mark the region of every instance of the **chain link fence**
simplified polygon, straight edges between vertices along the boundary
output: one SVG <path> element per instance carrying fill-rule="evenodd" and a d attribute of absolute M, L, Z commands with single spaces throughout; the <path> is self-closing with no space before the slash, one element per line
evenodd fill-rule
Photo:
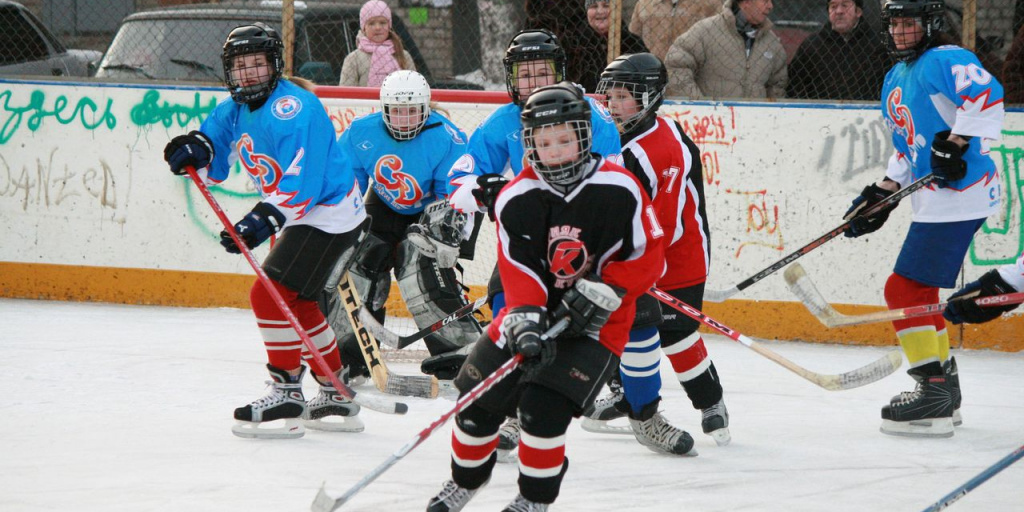
<path fill-rule="evenodd" d="M 764 0 L 742 0 L 765 11 L 772 24 L 756 30 L 750 52 L 757 62 L 746 57 L 732 9 L 717 0 L 385 0 L 392 11 L 392 28 L 415 66 L 437 88 L 504 90 L 502 58 L 506 44 L 520 28 L 546 28 L 558 35 L 566 49 L 570 79 L 593 91 L 603 66 L 617 54 L 647 50 L 662 58 L 670 69 L 670 96 L 685 98 L 745 99 L 776 98 L 877 101 L 882 77 L 891 64 L 881 42 L 879 0 L 830 0 Z M 290 73 L 326 85 L 338 85 L 345 58 L 358 49 L 360 0 L 324 2 L 153 0 L 0 0 L 0 76 L 72 76 L 117 81 L 167 80 L 212 83 L 221 82 L 220 45 L 231 27 L 262 20 L 282 30 L 285 17 L 295 29 L 286 31 Z M 962 33 L 975 34 L 971 45 L 986 68 L 1006 85 L 1008 103 L 1024 102 L 1024 0 L 948 0 L 948 28 L 951 38 L 963 44 Z"/>

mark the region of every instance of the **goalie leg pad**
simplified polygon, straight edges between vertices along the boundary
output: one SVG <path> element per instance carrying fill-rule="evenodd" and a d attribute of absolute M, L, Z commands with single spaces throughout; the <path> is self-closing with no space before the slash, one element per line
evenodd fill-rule
<path fill-rule="evenodd" d="M 401 294 L 418 327 L 422 329 L 430 326 L 468 303 L 463 294 L 454 269 L 450 268 L 442 268 L 433 260 L 424 256 L 408 241 L 402 241 L 398 248 L 398 261 L 395 272 Z M 476 319 L 470 314 L 462 318 L 452 322 L 426 337 L 425 342 L 430 353 L 434 355 L 452 351 L 476 341 L 482 330 Z"/>
<path fill-rule="evenodd" d="M 347 250 L 357 245 L 361 234 L 359 228 L 340 234 L 331 234 L 307 225 L 300 225 L 287 228 L 283 231 L 264 262 L 263 269 L 270 278 L 297 292 L 300 298 L 311 300 L 317 300 L 336 267 L 336 265 Z"/>

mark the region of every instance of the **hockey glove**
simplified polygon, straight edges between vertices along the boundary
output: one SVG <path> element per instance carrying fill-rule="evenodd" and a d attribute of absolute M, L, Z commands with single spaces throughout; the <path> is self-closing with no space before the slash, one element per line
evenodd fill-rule
<path fill-rule="evenodd" d="M 467 220 L 466 215 L 449 208 L 442 217 L 429 225 L 419 224 L 413 224 L 408 227 L 406 233 L 408 239 L 422 255 L 428 258 L 435 259 L 440 268 L 451 268 L 455 266 L 459 255 L 462 232 Z"/>
<path fill-rule="evenodd" d="M 206 135 L 199 131 L 192 131 L 187 134 L 174 137 L 164 148 L 164 158 L 169 164 L 172 173 L 176 175 L 183 175 L 187 174 L 183 167 L 190 166 L 200 169 L 208 166 L 213 158 L 214 152 L 212 142 Z"/>
<path fill-rule="evenodd" d="M 546 313 L 542 308 L 535 306 L 522 306 L 508 310 L 504 318 L 502 325 L 505 336 L 513 353 L 522 355 L 524 371 L 531 372 L 549 364 L 555 359 L 556 351 L 556 340 L 543 338 L 543 334 L 546 329 Z"/>
<path fill-rule="evenodd" d="M 865 215 L 861 213 L 895 193 L 880 187 L 873 183 L 864 188 L 859 197 L 854 199 L 851 206 L 847 211 L 843 218 L 851 223 L 843 234 L 849 238 L 854 238 L 879 230 L 887 220 L 891 212 L 898 206 L 898 201 L 870 215 Z"/>
<path fill-rule="evenodd" d="M 494 212 L 494 206 L 498 194 L 510 180 L 499 174 L 489 173 L 479 176 L 477 179 L 478 188 L 472 190 L 473 195 L 488 214 L 491 220 L 495 221 Z"/>
<path fill-rule="evenodd" d="M 272 235 L 280 231 L 286 219 L 282 213 L 274 206 L 264 202 L 260 202 L 234 226 L 234 230 L 250 249 L 257 247 Z M 220 233 L 220 243 L 228 253 L 237 254 L 241 252 L 226 229 Z"/>
<path fill-rule="evenodd" d="M 573 287 L 564 294 L 552 317 L 557 318 L 568 315 L 571 321 L 566 333 L 571 335 L 598 338 L 599 332 L 611 315 L 621 304 L 621 299 L 625 294 L 625 290 L 605 284 L 596 276 L 588 276 L 588 278 L 578 280 Z"/>
<path fill-rule="evenodd" d="M 1016 308 L 1017 304 L 1001 306 L 979 306 L 973 301 L 978 298 L 1013 293 L 1017 291 L 1003 279 L 997 270 L 991 270 L 977 280 L 967 284 L 960 290 L 949 297 L 943 316 L 953 324 L 970 323 L 982 323 L 990 321 Z"/>
<path fill-rule="evenodd" d="M 936 134 L 931 149 L 931 168 L 935 177 L 934 182 L 938 187 L 943 188 L 950 187 L 950 183 L 965 178 L 967 170 L 967 163 L 962 159 L 968 145 L 961 147 L 957 143 L 947 140 L 951 132 L 947 130 Z"/>

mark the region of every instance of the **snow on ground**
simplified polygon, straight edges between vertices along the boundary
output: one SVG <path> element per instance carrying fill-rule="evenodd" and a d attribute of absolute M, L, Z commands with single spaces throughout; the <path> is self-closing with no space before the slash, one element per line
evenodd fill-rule
<path fill-rule="evenodd" d="M 309 432 L 299 440 L 246 440 L 231 435 L 232 410 L 264 394 L 265 357 L 251 313 L 245 310 L 168 308 L 0 299 L 0 372 L 9 386 L 0 402 L 0 511 L 306 511 L 323 481 L 335 495 L 345 491 L 453 405 L 451 400 L 404 399 L 412 408 L 406 417 L 363 411 L 364 434 Z M 586 433 L 574 422 L 567 437 L 570 468 L 554 511 L 916 511 L 924 508 L 1024 443 L 1024 354 L 957 350 L 964 397 L 964 424 L 951 439 L 911 439 L 879 434 L 879 409 L 893 395 L 913 387 L 903 371 L 855 391 L 824 391 L 737 343 L 722 337 L 708 337 L 708 346 L 724 383 L 734 443 L 722 448 L 700 432 L 698 415 L 663 364 L 665 416 L 695 435 L 699 457 L 677 458 L 651 453 L 629 437 Z M 355 511 L 420 511 L 448 476 L 450 425 L 444 426 L 341 509 Z M 836 373 L 859 367 L 885 354 L 885 348 L 770 342 L 768 347 L 813 371 Z M 1024 462 L 1007 469 L 950 507 L 957 511 L 1024 510 Z M 499 464 L 490 483 L 465 511 L 498 511 L 516 495 L 516 466 Z M 415 363 L 392 363 L 396 373 L 416 373 Z M 316 392 L 313 380 L 306 378 L 307 397 Z M 378 393 L 368 384 L 359 392 Z"/>

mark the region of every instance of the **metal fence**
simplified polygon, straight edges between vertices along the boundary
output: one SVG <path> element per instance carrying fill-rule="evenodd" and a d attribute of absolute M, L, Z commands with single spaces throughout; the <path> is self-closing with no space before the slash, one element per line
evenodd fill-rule
<path fill-rule="evenodd" d="M 830 0 L 794 0 L 776 0 L 768 15 L 772 27 L 759 29 L 747 59 L 731 10 L 717 0 L 386 0 L 393 15 L 392 28 L 415 65 L 435 87 L 498 90 L 505 88 L 501 60 L 507 42 L 522 27 L 545 27 L 559 36 L 568 54 L 569 78 L 594 91 L 598 75 L 610 58 L 622 53 L 648 50 L 662 58 L 670 69 L 670 96 L 693 98 L 785 98 L 876 101 L 882 77 L 890 64 L 881 44 L 879 0 Z M 0 0 L 0 76 L 76 76 L 88 79 L 123 81 L 167 80 L 218 83 L 222 74 L 219 46 L 232 26 L 259 20 L 282 28 L 282 18 L 295 27 L 288 39 L 290 73 L 328 85 L 338 85 L 346 56 L 358 50 L 360 0 L 321 2 L 286 1 L 106 0 Z M 1024 0 L 948 0 L 949 37 L 976 52 L 986 68 L 1006 85 L 1009 103 L 1024 100 Z M 853 28 L 846 32 L 840 12 L 859 12 Z M 765 4 L 771 0 L 743 0 Z"/>

